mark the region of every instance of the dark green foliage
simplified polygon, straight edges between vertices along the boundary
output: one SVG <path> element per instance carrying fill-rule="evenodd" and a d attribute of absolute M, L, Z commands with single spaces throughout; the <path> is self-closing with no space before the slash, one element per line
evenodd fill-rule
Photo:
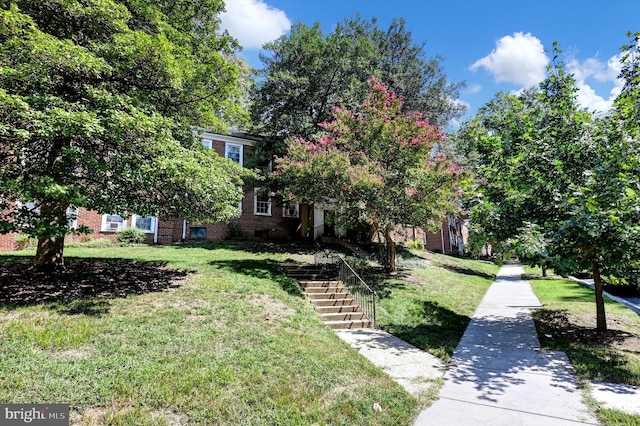
<path fill-rule="evenodd" d="M 222 0 L 199 0 L 191 2 L 124 0 L 81 1 L 71 0 L 19 0 L 3 3 L 0 13 L 0 194 L 0 232 L 22 231 L 40 240 L 36 264 L 62 263 L 63 236 L 71 232 L 67 225 L 67 208 L 84 207 L 102 213 L 183 216 L 199 219 L 225 220 L 235 216 L 241 195 L 242 178 L 248 174 L 231 163 L 203 149 L 193 133 L 193 125 L 224 132 L 230 123 L 239 121 L 243 115 L 236 104 L 238 68 L 232 59 L 236 44 L 232 39 L 217 34 L 217 15 L 223 8 Z M 16 201 L 34 202 L 33 206 L 15 204 Z"/>
<path fill-rule="evenodd" d="M 454 102 L 463 83 L 452 83 L 447 80 L 441 65 L 442 59 L 438 57 L 426 58 L 424 43 L 416 44 L 402 19 L 394 19 L 387 30 L 379 28 L 375 19 L 370 22 L 356 16 L 339 24 L 330 34 L 323 34 L 318 23 L 310 27 L 302 23 L 294 24 L 290 33 L 264 46 L 267 53 L 261 56 L 264 66 L 262 77 L 252 111 L 256 131 L 267 136 L 266 142 L 258 145 L 259 157 L 265 161 L 285 153 L 284 140 L 290 136 L 311 138 L 321 130 L 319 124 L 331 120 L 334 107 L 339 106 L 354 110 L 360 107 L 367 94 L 367 81 L 373 74 L 404 100 L 404 111 L 419 111 L 434 125 L 446 125 L 451 118 L 462 115 L 463 108 Z"/>
<path fill-rule="evenodd" d="M 146 237 L 146 233 L 140 229 L 134 228 L 126 228 L 118 234 L 117 239 L 122 245 L 140 244 L 144 243 Z"/>

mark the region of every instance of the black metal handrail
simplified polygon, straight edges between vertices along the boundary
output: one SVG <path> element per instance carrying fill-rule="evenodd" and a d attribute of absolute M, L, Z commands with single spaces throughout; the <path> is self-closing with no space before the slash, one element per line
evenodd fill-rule
<path fill-rule="evenodd" d="M 320 255 L 322 260 L 315 256 L 316 263 L 330 263 L 326 260 L 332 260 L 332 262 L 338 266 L 338 278 L 352 295 L 356 301 L 364 315 L 368 318 L 374 328 L 376 327 L 376 301 L 377 293 L 368 286 L 364 281 L 342 257 L 333 253 L 330 254 L 326 251 Z"/>

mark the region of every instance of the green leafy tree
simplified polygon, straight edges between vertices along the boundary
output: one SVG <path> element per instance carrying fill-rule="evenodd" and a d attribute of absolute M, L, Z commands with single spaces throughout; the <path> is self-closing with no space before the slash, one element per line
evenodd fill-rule
<path fill-rule="evenodd" d="M 529 175 L 530 170 L 528 162 L 535 153 L 535 146 L 531 141 L 537 139 L 537 126 L 543 115 L 544 108 L 539 101 L 539 90 L 529 90 L 517 95 L 501 92 L 485 105 L 478 112 L 470 121 L 463 124 L 452 140 L 455 145 L 456 159 L 469 159 L 466 164 L 476 173 L 478 190 L 468 202 L 472 212 L 474 226 L 494 247 L 503 246 L 506 241 L 518 234 L 532 214 L 536 213 L 548 200 L 541 195 L 529 197 L 525 195 L 537 184 Z"/>
<path fill-rule="evenodd" d="M 322 125 L 326 133 L 311 142 L 297 137 L 288 140 L 288 155 L 277 160 L 276 176 L 286 184 L 285 197 L 291 200 L 310 203 L 325 202 L 334 205 L 338 223 L 343 226 L 353 226 L 363 222 L 372 226 L 386 247 L 386 265 L 390 271 L 396 271 L 394 233 L 398 225 L 419 226 L 433 228 L 439 227 L 444 213 L 455 208 L 454 199 L 466 175 L 442 154 L 435 153 L 433 147 L 443 137 L 438 128 L 434 126 L 419 112 L 402 112 L 402 100 L 392 93 L 378 80 L 373 77 L 369 80 L 370 91 L 358 112 L 335 107 L 333 120 Z"/>
<path fill-rule="evenodd" d="M 562 199 L 563 207 L 567 214 L 559 224 L 559 231 L 556 235 L 556 250 L 563 259 L 580 268 L 587 268 L 592 271 L 596 288 L 597 329 L 603 331 L 607 328 L 604 302 L 602 292 L 602 275 L 629 268 L 640 259 L 640 123 L 640 92 L 639 88 L 640 78 L 638 72 L 640 51 L 638 44 L 640 33 L 628 34 L 631 42 L 623 47 L 621 78 L 626 82 L 621 95 L 615 100 L 612 112 L 601 119 L 591 141 L 595 159 L 583 172 L 584 179 L 572 181 Z"/>
<path fill-rule="evenodd" d="M 20 231 L 39 239 L 35 263 L 39 267 L 63 266 L 64 236 L 69 233 L 67 212 L 69 208 L 84 207 L 104 213 L 181 216 L 197 219 L 223 220 L 236 216 L 242 178 L 248 174 L 230 162 L 204 150 L 193 133 L 194 125 L 224 132 L 229 122 L 241 120 L 244 114 L 234 101 L 237 96 L 238 68 L 231 59 L 237 46 L 233 39 L 217 33 L 217 15 L 223 8 L 222 0 L 198 0 L 189 2 L 116 0 L 17 0 L 2 2 L 0 17 L 0 232 Z"/>
<path fill-rule="evenodd" d="M 426 58 L 424 44 L 416 44 L 402 19 L 394 19 L 387 30 L 379 29 L 376 20 L 367 21 L 357 16 L 340 23 L 330 34 L 323 34 L 318 23 L 310 27 L 302 23 L 295 24 L 289 33 L 264 46 L 266 53 L 261 56 L 264 67 L 252 111 L 256 131 L 266 136 L 264 143 L 257 145 L 257 157 L 268 161 L 275 156 L 282 156 L 286 151 L 285 138 L 293 136 L 308 139 L 322 132 L 321 124 L 331 119 L 334 107 L 341 106 L 357 111 L 368 94 L 367 80 L 373 74 L 404 100 L 403 111 L 420 111 L 434 125 L 446 125 L 451 118 L 460 116 L 464 112 L 462 106 L 454 102 L 462 85 L 448 81 L 441 67 L 441 57 Z"/>
<path fill-rule="evenodd" d="M 639 217 L 639 161 L 637 120 L 638 92 L 634 92 L 633 71 L 637 66 L 637 45 L 633 43 L 626 47 L 622 75 L 627 83 L 622 95 L 616 100 L 613 113 L 596 119 L 591 113 L 580 108 L 576 99 L 577 88 L 573 76 L 565 72 L 561 62 L 550 68 L 548 76 L 536 91 L 517 95 L 501 95 L 491 103 L 466 127 L 467 147 L 472 146 L 479 158 L 478 176 L 479 192 L 473 202 L 472 218 L 497 242 L 509 241 L 531 263 L 551 266 L 563 273 L 584 269 L 592 270 L 595 282 L 597 329 L 603 332 L 607 328 L 601 276 L 603 272 L 630 265 L 639 255 L 640 240 Z M 556 45 L 553 49 L 557 59 L 560 52 Z"/>

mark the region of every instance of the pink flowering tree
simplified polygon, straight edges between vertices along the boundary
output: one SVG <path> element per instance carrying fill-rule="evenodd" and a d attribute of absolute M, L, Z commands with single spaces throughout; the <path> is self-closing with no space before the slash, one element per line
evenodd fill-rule
<path fill-rule="evenodd" d="M 333 112 L 333 121 L 322 124 L 325 133 L 315 140 L 289 139 L 287 156 L 277 159 L 276 174 L 286 188 L 283 195 L 291 201 L 307 203 L 325 202 L 334 205 L 337 224 L 343 227 L 354 227 L 361 223 L 367 223 L 376 231 L 379 241 L 384 242 L 386 267 L 391 271 L 396 271 L 394 233 L 399 225 L 438 228 L 444 214 L 455 207 L 453 201 L 467 175 L 434 147 L 443 139 L 442 133 L 418 112 L 401 113 L 402 101 L 373 76 L 369 81 L 369 95 L 356 112 L 337 108 Z"/>

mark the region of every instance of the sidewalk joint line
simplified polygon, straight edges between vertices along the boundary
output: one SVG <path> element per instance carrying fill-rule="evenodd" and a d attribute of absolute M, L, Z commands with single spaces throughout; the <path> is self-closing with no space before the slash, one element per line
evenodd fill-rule
<path fill-rule="evenodd" d="M 551 418 L 555 419 L 568 421 L 573 422 L 577 424 L 585 424 L 598 426 L 598 423 L 593 423 L 572 419 L 544 414 L 537 413 L 513 408 L 502 407 L 494 405 L 485 404 L 477 402 L 469 401 L 448 397 L 442 397 L 441 395 L 440 399 L 446 399 L 452 401 L 492 408 L 509 411 L 516 412 L 533 415 L 541 417 Z"/>

